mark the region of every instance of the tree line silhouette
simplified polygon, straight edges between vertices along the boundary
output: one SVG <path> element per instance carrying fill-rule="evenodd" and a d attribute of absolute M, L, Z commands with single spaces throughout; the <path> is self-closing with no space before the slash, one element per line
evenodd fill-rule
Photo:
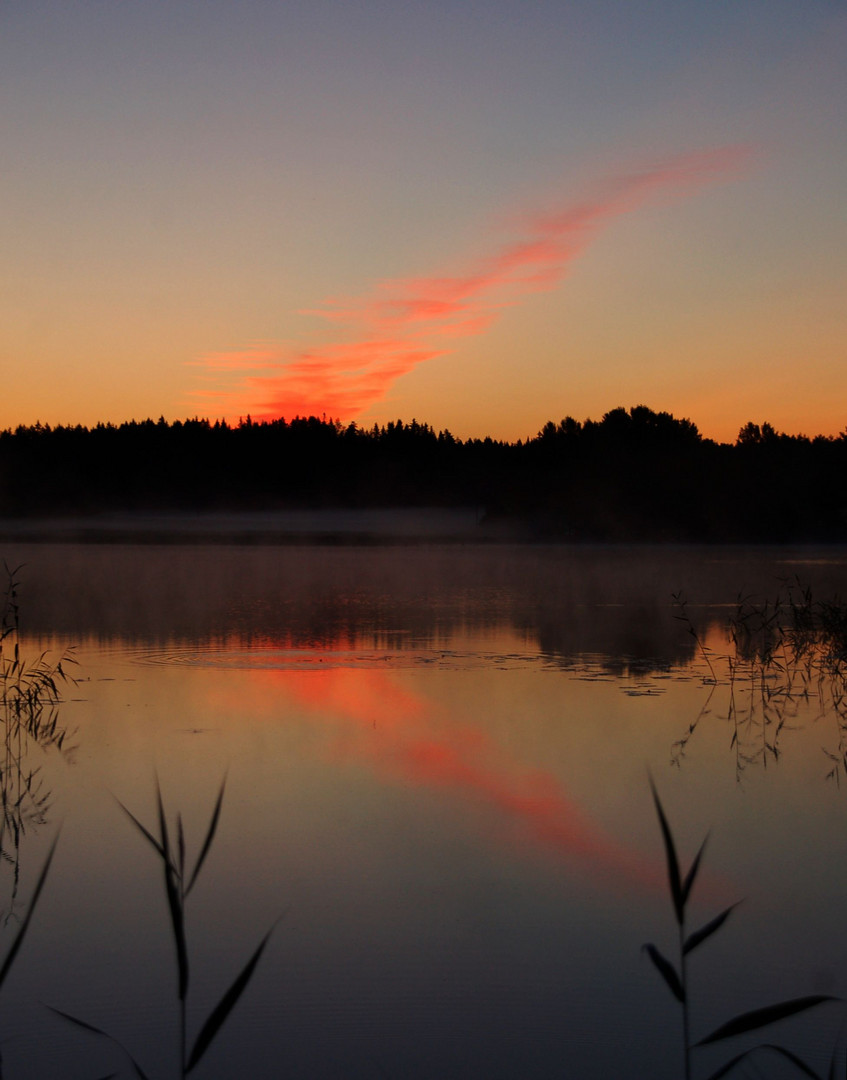
<path fill-rule="evenodd" d="M 692 421 L 640 406 L 610 410 L 599 420 L 547 422 L 536 436 L 511 443 L 488 438 L 463 440 L 414 420 L 366 427 L 315 417 L 256 422 L 248 417 L 237 424 L 195 418 L 168 423 L 163 419 L 85 426 L 21 426 L 0 432 L 0 518 L 152 511 L 264 511 L 290 508 L 477 507 L 481 517 L 520 521 L 535 537 L 582 540 L 847 541 L 847 430 L 837 437 L 785 435 L 768 424 L 745 424 L 733 445 L 704 438 Z"/>

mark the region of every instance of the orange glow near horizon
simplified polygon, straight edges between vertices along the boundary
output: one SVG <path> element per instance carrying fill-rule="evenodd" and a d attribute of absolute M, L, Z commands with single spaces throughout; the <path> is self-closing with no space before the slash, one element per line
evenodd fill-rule
<path fill-rule="evenodd" d="M 339 328 L 348 340 L 289 351 L 269 343 L 209 355 L 195 362 L 206 381 L 229 384 L 231 389 L 199 389 L 192 402 L 232 421 L 248 414 L 259 420 L 314 415 L 352 421 L 383 398 L 395 382 L 421 364 L 448 351 L 451 341 L 485 333 L 503 308 L 518 303 L 523 297 L 559 286 L 571 264 L 612 219 L 642 207 L 658 196 L 665 202 L 738 174 L 753 158 L 753 148 L 739 144 L 685 155 L 599 183 L 593 196 L 543 212 L 532 210 L 518 215 L 522 235 L 473 260 L 460 273 L 385 280 L 370 295 L 354 300 L 331 300 L 313 312 Z"/>

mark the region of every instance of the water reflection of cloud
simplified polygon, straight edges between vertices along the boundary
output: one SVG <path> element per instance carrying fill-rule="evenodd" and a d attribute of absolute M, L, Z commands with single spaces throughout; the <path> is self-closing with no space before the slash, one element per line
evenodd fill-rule
<path fill-rule="evenodd" d="M 279 717 L 281 704 L 308 712 L 311 717 L 329 716 L 345 725 L 326 747 L 328 755 L 367 762 L 381 779 L 446 790 L 476 804 L 494 809 L 498 840 L 519 847 L 529 840 L 612 885 L 653 889 L 664 887 L 664 869 L 630 851 L 608 836 L 567 793 L 553 771 L 525 766 L 496 744 L 483 728 L 465 722 L 445 721 L 424 697 L 399 684 L 389 673 L 371 669 L 330 668 L 316 671 L 284 670 L 251 670 L 248 684 L 233 688 L 233 702 L 227 702 L 218 687 L 213 698 L 217 706 L 249 707 L 251 714 Z"/>

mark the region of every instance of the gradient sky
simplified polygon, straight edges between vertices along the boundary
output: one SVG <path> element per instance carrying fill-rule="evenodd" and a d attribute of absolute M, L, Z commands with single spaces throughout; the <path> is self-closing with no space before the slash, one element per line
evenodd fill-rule
<path fill-rule="evenodd" d="M 847 4 L 842 0 L 578 0 L 283 1 L 275 0 L 1 0 L 0 5 L 0 253 L 1 427 L 154 418 L 269 416 L 316 412 L 364 423 L 414 417 L 463 436 L 527 437 L 550 419 L 598 417 L 613 407 L 640 403 L 689 417 L 710 437 L 733 440 L 743 422 L 767 420 L 785 431 L 836 434 L 847 427 Z"/>

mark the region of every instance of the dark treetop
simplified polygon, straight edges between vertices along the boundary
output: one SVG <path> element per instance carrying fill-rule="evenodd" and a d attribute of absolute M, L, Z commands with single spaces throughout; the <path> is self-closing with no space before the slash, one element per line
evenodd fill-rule
<path fill-rule="evenodd" d="M 0 519 L 98 514 L 104 512 L 266 511 L 295 508 L 476 507 L 482 519 L 519 522 L 533 537 L 581 540 L 847 541 L 847 431 L 836 438 L 778 434 L 769 424 L 746 424 L 732 446 L 704 439 L 693 422 L 641 406 L 613 409 L 600 420 L 548 422 L 535 437 L 508 443 L 489 438 L 461 440 L 413 420 L 366 428 L 314 417 L 256 423 L 249 418 L 235 425 L 201 419 L 100 424 L 93 428 L 37 425 L 0 432 Z"/>

